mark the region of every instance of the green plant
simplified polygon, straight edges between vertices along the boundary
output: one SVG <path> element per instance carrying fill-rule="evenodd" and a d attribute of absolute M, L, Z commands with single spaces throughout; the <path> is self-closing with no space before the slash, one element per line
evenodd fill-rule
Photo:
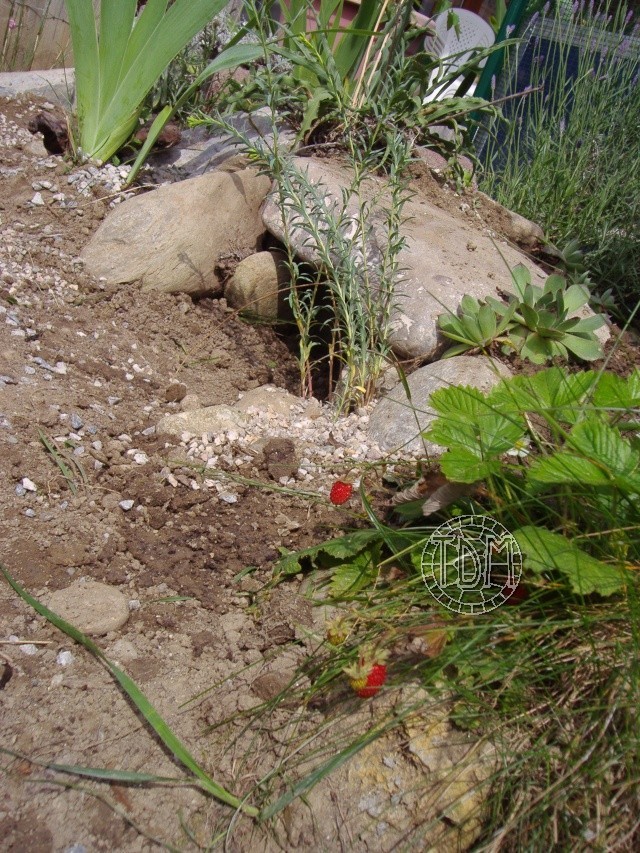
<path fill-rule="evenodd" d="M 504 111 L 510 121 L 506 133 L 492 120 L 489 140 L 482 157 L 480 187 L 504 205 L 540 223 L 551 242 L 561 246 L 571 239 L 577 240 L 599 292 L 611 288 L 630 313 L 640 296 L 640 150 L 636 142 L 640 116 L 640 101 L 635 95 L 640 67 L 636 25 L 627 5 L 607 1 L 600 4 L 553 4 L 556 10 L 542 14 L 543 21 L 511 52 L 505 70 L 505 96 L 512 99 Z"/>
<path fill-rule="evenodd" d="M 485 100 L 474 98 L 451 99 L 440 103 L 425 103 L 425 97 L 432 91 L 454 80 L 462 71 L 450 71 L 430 85 L 431 71 L 439 66 L 439 60 L 421 50 L 415 56 L 405 56 L 407 47 L 417 33 L 410 20 L 413 3 L 408 0 L 394 4 L 384 0 L 363 0 L 355 19 L 342 30 L 337 25 L 342 4 L 333 0 L 323 0 L 315 14 L 308 0 L 297 0 L 284 6 L 284 17 L 282 45 L 271 45 L 271 50 L 290 63 L 290 72 L 278 75 L 275 85 L 286 94 L 289 111 L 300 122 L 300 136 L 306 139 L 316 136 L 319 130 L 329 134 L 341 132 L 383 115 L 398 128 L 405 128 L 418 139 L 443 147 L 442 140 L 428 129 L 434 125 L 445 125 L 455 131 L 458 148 L 463 130 L 454 121 L 471 112 L 491 109 Z M 484 52 L 470 60 L 462 72 L 473 72 L 485 56 Z M 315 26 L 309 27 L 307 13 L 315 16 Z M 252 82 L 253 96 L 258 94 Z"/>
<path fill-rule="evenodd" d="M 228 0 L 176 0 L 167 8 L 167 0 L 149 0 L 136 18 L 136 0 L 101 0 L 99 23 L 94 14 L 93 3 L 88 0 L 66 0 L 74 52 L 78 134 L 75 145 L 82 156 L 103 161 L 114 155 L 136 130 L 145 98 L 172 59 L 207 22 L 227 5 Z M 253 60 L 258 54 L 252 45 L 232 46 L 215 59 L 197 79 L 199 85 L 211 74 Z M 154 125 L 154 141 L 161 128 Z"/>
<path fill-rule="evenodd" d="M 407 167 L 410 161 L 411 140 L 388 126 L 386 116 L 380 116 L 365 129 L 359 124 L 353 127 L 343 141 L 352 175 L 339 200 L 331 199 L 324 188 L 311 181 L 305 169 L 296 168 L 290 156 L 282 149 L 276 124 L 274 102 L 280 102 L 275 80 L 266 90 L 273 112 L 273 144 L 251 140 L 221 117 L 199 116 L 191 122 L 221 126 L 241 141 L 250 157 L 275 179 L 274 200 L 280 211 L 292 283 L 289 299 L 300 339 L 299 358 L 302 394 L 313 394 L 313 374 L 321 364 L 329 378 L 331 394 L 339 410 L 362 404 L 371 398 L 390 354 L 389 339 L 399 253 L 405 241 L 401 233 L 402 210 L 408 195 Z M 315 273 L 302 273 L 296 255 L 295 240 L 305 242 L 317 256 Z M 385 188 L 371 180 L 375 172 L 383 167 L 389 183 Z M 262 32 L 267 75 L 273 75 L 268 62 L 269 41 Z M 314 355 L 322 342 L 329 352 L 319 360 Z M 374 208 L 379 236 L 373 240 Z"/>
<path fill-rule="evenodd" d="M 518 265 L 510 272 L 515 293 L 509 295 L 506 303 L 489 296 L 483 303 L 467 295 L 462 299 L 458 316 L 447 312 L 439 316 L 438 325 L 444 336 L 458 342 L 444 354 L 448 357 L 473 349 L 487 350 L 494 342 L 502 343 L 502 350 L 506 353 L 513 351 L 539 365 L 555 357 L 569 358 L 569 353 L 582 360 L 593 361 L 603 356 L 602 347 L 594 332 L 604 324 L 604 318 L 598 315 L 583 317 L 575 316 L 589 301 L 589 290 L 583 282 L 568 286 L 565 278 L 557 273 L 548 276 L 543 287 L 532 284 L 530 270 L 525 265 Z"/>
<path fill-rule="evenodd" d="M 551 819 L 567 848 L 591 826 L 598 838 L 621 844 L 637 827 L 635 820 L 620 820 L 618 809 L 638 777 L 636 704 L 640 696 L 637 661 L 637 573 L 640 562 L 640 370 L 625 379 L 607 372 L 588 371 L 572 374 L 554 366 L 531 376 L 502 381 L 488 396 L 468 387 L 443 388 L 432 395 L 429 406 L 438 414 L 426 436 L 446 449 L 439 462 L 448 481 L 474 486 L 448 509 L 447 515 L 489 515 L 511 531 L 522 552 L 524 572 L 512 606 L 464 618 L 440 609 L 420 576 L 425 563 L 425 546 L 435 528 L 416 521 L 429 490 L 429 474 L 422 477 L 422 488 L 411 491 L 422 496 L 411 515 L 416 526 L 392 526 L 374 513 L 363 487 L 360 495 L 372 526 L 282 558 L 278 568 L 287 576 L 313 566 L 316 597 L 337 607 L 340 645 L 328 653 L 327 673 L 333 673 L 333 658 L 344 659 L 363 645 L 392 646 L 393 676 L 401 680 L 421 679 L 431 692 L 439 687 L 453 696 L 454 720 L 462 729 L 482 732 L 501 747 L 502 768 L 491 778 L 485 841 L 512 840 L 517 849 L 531 833 L 541 842 Z M 412 648 L 421 650 L 409 662 L 398 653 L 402 636 L 413 637 Z M 596 827 L 592 795 L 614 797 L 616 806 L 602 805 Z M 599 787 L 606 767 L 612 768 L 604 790 Z"/>
<path fill-rule="evenodd" d="M 627 572 L 629 565 L 640 558 L 638 531 L 640 480 L 640 446 L 631 431 L 636 428 L 640 396 L 640 371 L 634 371 L 626 382 L 613 374 L 591 372 L 568 374 L 557 367 L 502 382 L 486 396 L 470 388 L 441 389 L 432 395 L 431 404 L 438 416 L 426 434 L 430 440 L 448 449 L 439 460 L 442 472 L 450 481 L 464 483 L 485 481 L 493 513 L 511 530 L 524 553 L 524 568 L 539 576 L 558 573 L 575 593 L 609 595 L 622 591 L 631 579 Z M 530 446 L 532 451 L 514 465 L 506 455 L 513 446 Z"/>
<path fill-rule="evenodd" d="M 350 30 L 339 43 L 332 28 L 306 31 L 306 4 L 290 4 L 281 47 L 273 44 L 270 22 L 251 2 L 247 9 L 264 52 L 264 65 L 257 71 L 264 81 L 258 89 L 273 117 L 274 143 L 252 142 L 221 116 L 194 115 L 190 123 L 216 125 L 238 136 L 249 154 L 275 181 L 274 196 L 284 224 L 284 240 L 292 282 L 290 301 L 300 340 L 299 362 L 302 393 L 312 394 L 314 373 L 321 365 L 331 384 L 331 395 L 340 410 L 369 401 L 390 355 L 389 339 L 400 253 L 404 242 L 401 228 L 403 207 L 410 194 L 408 171 L 419 113 L 426 128 L 431 122 L 454 125 L 469 106 L 479 107 L 478 99 L 454 99 L 440 103 L 422 104 L 427 75 L 420 73 L 421 61 L 431 68 L 434 61 L 424 54 L 407 61 L 403 55 L 404 35 L 397 15 L 409 16 L 412 4 L 404 2 L 391 11 L 388 3 L 379 4 L 374 32 Z M 296 169 L 278 139 L 276 117 L 295 112 L 298 97 L 306 104 L 299 116 L 302 134 L 313 135 L 322 125 L 329 139 L 340 139 L 339 145 L 346 153 L 352 176 L 338 203 L 328 198 L 324 188 L 314 185 L 303 170 Z M 303 272 L 296 256 L 294 236 L 306 242 L 317 256 L 315 272 Z M 291 77 L 298 90 L 292 106 L 288 101 L 288 85 L 273 67 L 273 53 L 291 62 Z M 327 23 L 336 3 L 320 7 L 320 23 Z M 381 172 L 387 177 L 388 189 L 381 189 L 370 177 Z M 365 2 L 361 5 L 371 17 L 373 5 Z M 329 354 L 318 357 L 322 344 Z M 389 20 L 382 26 L 384 13 L 389 12 Z M 375 208 L 377 235 L 373 240 Z M 453 147 L 460 148 L 459 132 Z"/>
<path fill-rule="evenodd" d="M 480 303 L 476 298 L 467 294 L 462 298 L 458 314 L 444 313 L 438 316 L 438 327 L 446 337 L 457 342 L 456 346 L 451 347 L 444 353 L 444 357 L 450 357 L 475 349 L 487 351 L 494 342 L 508 344 L 509 340 L 507 334 L 512 326 L 512 321 L 518 303 L 512 301 L 500 320 L 498 311 L 486 302 Z"/>
<path fill-rule="evenodd" d="M 589 302 L 589 291 L 584 285 L 574 284 L 567 287 L 566 279 L 557 273 L 548 276 L 543 287 L 532 284 L 530 271 L 525 265 L 518 265 L 511 272 L 515 295 L 510 297 L 508 306 L 491 297 L 486 300 L 502 318 L 509 317 L 513 324 L 510 330 L 510 341 L 520 356 L 538 364 L 557 356 L 567 358 L 570 353 L 584 361 L 593 361 L 603 356 L 602 346 L 593 332 L 604 324 L 604 318 L 598 315 L 582 318 L 575 314 Z M 515 302 L 515 313 L 511 310 Z"/>

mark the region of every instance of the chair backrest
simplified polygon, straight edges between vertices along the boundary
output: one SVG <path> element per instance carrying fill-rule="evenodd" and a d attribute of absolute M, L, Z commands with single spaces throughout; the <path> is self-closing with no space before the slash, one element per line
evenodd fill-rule
<path fill-rule="evenodd" d="M 459 53 L 448 66 L 454 68 L 460 67 L 468 61 L 475 51 L 492 46 L 495 41 L 495 33 L 489 24 L 477 14 L 464 9 L 454 9 L 450 11 L 457 15 L 459 23 L 459 36 L 454 27 L 446 28 L 450 13 L 446 12 L 441 13 L 434 19 L 435 27 L 435 34 L 430 44 L 425 40 L 425 47 L 443 59 Z M 484 65 L 484 60 L 480 65 Z"/>

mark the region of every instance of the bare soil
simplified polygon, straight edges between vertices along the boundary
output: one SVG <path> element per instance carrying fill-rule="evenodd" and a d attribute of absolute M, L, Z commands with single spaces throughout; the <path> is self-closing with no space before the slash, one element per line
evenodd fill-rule
<path fill-rule="evenodd" d="M 242 762 L 233 753 L 223 757 L 202 728 L 263 701 L 255 683 L 274 651 L 291 641 L 310 610 L 292 586 L 279 588 L 257 605 L 253 596 L 269 578 L 280 548 L 297 549 L 317 542 L 345 517 L 327 503 L 240 485 L 236 504 L 224 503 L 215 492 L 192 488 L 193 473 L 176 438 L 150 431 L 163 414 L 179 410 L 170 390 L 179 382 L 204 405 L 236 402 L 239 393 L 269 382 L 295 392 L 297 371 L 293 357 L 270 328 L 244 324 L 220 302 L 107 288 L 85 276 L 76 256 L 109 209 L 105 200 L 90 198 L 69 210 L 52 203 L 32 207 L 33 182 L 48 181 L 67 193 L 68 162 L 48 159 L 41 143 L 20 141 L 0 152 L 0 227 L 3 245 L 0 290 L 0 559 L 17 581 L 40 599 L 82 577 L 120 588 L 133 607 L 126 626 L 99 639 L 101 647 L 128 672 L 212 774 L 234 791 L 246 791 L 273 755 Z M 35 761 L 126 769 L 179 778 L 181 770 L 146 728 L 105 670 L 87 653 L 39 617 L 2 581 L 0 585 L 1 746 L 6 749 L 0 779 L 0 837 L 5 851 L 156 850 L 167 844 L 195 850 L 229 822 L 230 810 L 190 787 L 95 785 L 43 769 Z M 23 129 L 39 107 L 37 101 L 0 100 L 0 114 Z M 75 494 L 41 441 L 42 435 L 79 464 L 73 469 Z M 216 697 L 182 709 L 184 702 L 217 683 Z M 305 650 L 294 645 L 284 667 L 288 672 L 300 662 Z M 34 646 L 31 655 L 8 642 L 11 636 Z M 175 488 L 159 473 L 168 466 L 179 480 Z M 71 664 L 57 664 L 59 652 L 72 651 Z M 130 450 L 147 454 L 148 463 L 137 465 Z M 37 488 L 18 495 L 25 477 Z M 122 500 L 134 501 L 130 513 L 120 508 Z M 256 569 L 244 578 L 235 577 L 249 565 Z M 265 486 L 274 485 L 264 470 Z"/>
<path fill-rule="evenodd" d="M 267 383 L 297 392 L 296 360 L 271 328 L 244 324 L 219 301 L 106 287 L 86 276 L 76 256 L 110 208 L 100 192 L 71 208 L 60 208 L 44 190 L 44 204 L 33 206 L 34 183 L 46 181 L 67 192 L 70 163 L 47 157 L 40 143 L 22 138 L 0 151 L 0 561 L 26 590 L 41 599 L 83 577 L 119 588 L 129 602 L 131 616 L 122 628 L 97 639 L 104 652 L 126 670 L 204 767 L 233 793 L 247 793 L 279 763 L 287 737 L 288 711 L 278 712 L 282 731 L 247 730 L 243 715 L 282 692 L 309 650 L 306 638 L 316 623 L 298 580 L 264 591 L 281 548 L 296 550 L 321 541 L 353 517 L 326 502 L 275 490 L 264 465 L 259 472 L 265 488 L 236 484 L 237 502 L 227 503 L 202 485 L 179 440 L 153 430 L 163 414 L 179 411 L 174 389 L 179 382 L 204 405 L 235 403 L 240 393 Z M 46 768 L 47 763 L 147 772 L 170 778 L 184 778 L 183 770 L 155 738 L 108 673 L 94 658 L 32 611 L 5 582 L 0 582 L 0 838 L 5 852 L 203 850 L 214 840 L 232 850 L 344 849 L 371 850 L 392 849 L 374 832 L 351 837 L 346 816 L 359 806 L 338 790 L 330 823 L 316 826 L 311 812 L 289 810 L 275 827 L 257 827 L 189 784 L 143 785 L 99 783 Z M 36 100 L 0 100 L 1 129 L 25 126 L 41 106 Z M 452 190 L 442 190 L 425 169 L 419 177 L 420 190 L 465 218 L 471 209 Z M 297 734 L 317 730 L 324 720 L 321 709 L 307 709 L 296 725 Z M 42 439 L 65 454 L 73 482 L 64 476 Z M 255 478 L 255 464 L 235 473 Z M 372 721 L 361 709 L 358 726 Z M 177 486 L 166 480 L 167 467 L 177 479 Z"/>

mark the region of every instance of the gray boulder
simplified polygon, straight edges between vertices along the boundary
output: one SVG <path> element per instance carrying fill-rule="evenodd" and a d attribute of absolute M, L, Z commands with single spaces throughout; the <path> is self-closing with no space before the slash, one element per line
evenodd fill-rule
<path fill-rule="evenodd" d="M 113 284 L 140 283 L 143 290 L 161 290 L 167 292 L 208 293 L 221 294 L 222 278 L 215 268 L 232 256 L 243 256 L 256 251 L 264 234 L 259 209 L 271 182 L 252 168 L 234 172 L 218 171 L 159 188 L 125 202 L 114 209 L 100 227 L 82 253 L 88 272 Z"/>
<path fill-rule="evenodd" d="M 401 450 L 429 457 L 439 456 L 444 448 L 422 439 L 420 433 L 428 428 L 436 415 L 429 405 L 431 394 L 439 388 L 460 385 L 471 386 L 487 392 L 503 378 L 511 377 L 511 373 L 503 364 L 484 357 L 457 356 L 424 366 L 410 375 L 407 380 L 410 393 L 410 401 L 402 384 L 398 384 L 389 394 L 380 401 L 372 413 L 368 425 L 368 433 L 384 451 Z"/>
<path fill-rule="evenodd" d="M 390 342 L 395 353 L 402 358 L 429 361 L 438 357 L 447 344 L 437 331 L 437 316 L 445 311 L 456 312 L 464 295 L 469 294 L 480 300 L 511 288 L 510 269 L 521 263 L 529 267 L 534 282 L 542 284 L 547 276 L 522 253 L 502 241 L 497 245 L 486 235 L 473 226 L 437 207 L 424 197 L 417 194 L 404 204 L 402 232 L 406 242 L 399 254 L 398 264 L 400 272 L 397 278 Z M 291 161 L 294 169 L 303 175 L 303 198 L 307 203 L 307 210 L 322 210 L 325 220 L 330 217 L 341 223 L 341 230 L 347 238 L 354 232 L 359 209 L 363 203 L 367 205 L 370 230 L 364 251 L 356 239 L 352 248 L 368 266 L 369 279 L 375 288 L 380 281 L 375 278 L 388 242 L 384 210 L 390 203 L 388 185 L 380 179 L 368 178 L 363 184 L 358 195 L 348 192 L 352 180 L 350 169 L 335 162 L 296 157 Z M 320 232 L 319 238 L 311 238 L 294 206 L 286 197 L 287 222 L 283 219 L 278 190 L 274 187 L 263 209 L 263 221 L 268 230 L 280 240 L 290 239 L 298 256 L 311 263 L 319 263 L 318 244 L 331 229 L 315 212 Z M 516 227 L 510 218 L 510 229 Z M 516 223 L 524 229 L 523 221 Z"/>
<path fill-rule="evenodd" d="M 173 148 L 152 152 L 148 161 L 152 174 L 160 176 L 164 179 L 178 180 L 199 175 L 218 169 L 232 157 L 242 156 L 246 148 L 238 136 L 224 130 L 211 130 L 204 125 L 184 130 L 179 144 Z M 229 125 L 247 138 L 252 145 L 273 147 L 273 118 L 270 110 L 265 108 L 248 115 L 239 113 L 228 118 Z M 282 148 L 292 148 L 295 142 L 295 133 L 286 127 L 278 126 L 278 145 Z"/>

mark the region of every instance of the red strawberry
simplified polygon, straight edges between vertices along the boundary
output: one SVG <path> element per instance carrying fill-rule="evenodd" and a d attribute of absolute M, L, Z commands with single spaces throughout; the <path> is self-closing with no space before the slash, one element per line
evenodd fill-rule
<path fill-rule="evenodd" d="M 387 679 L 387 667 L 386 663 L 387 653 L 373 649 L 366 649 L 360 655 L 357 663 L 344 669 L 345 674 L 349 677 L 351 687 L 360 698 L 369 698 L 376 695 Z"/>
<path fill-rule="evenodd" d="M 338 480 L 332 486 L 329 497 L 332 504 L 337 505 L 341 505 L 347 502 L 353 493 L 353 484 Z"/>
<path fill-rule="evenodd" d="M 521 603 L 528 598 L 528 591 L 525 585 L 519 582 L 517 585 L 509 595 L 505 603 L 508 605 L 516 605 Z"/>

